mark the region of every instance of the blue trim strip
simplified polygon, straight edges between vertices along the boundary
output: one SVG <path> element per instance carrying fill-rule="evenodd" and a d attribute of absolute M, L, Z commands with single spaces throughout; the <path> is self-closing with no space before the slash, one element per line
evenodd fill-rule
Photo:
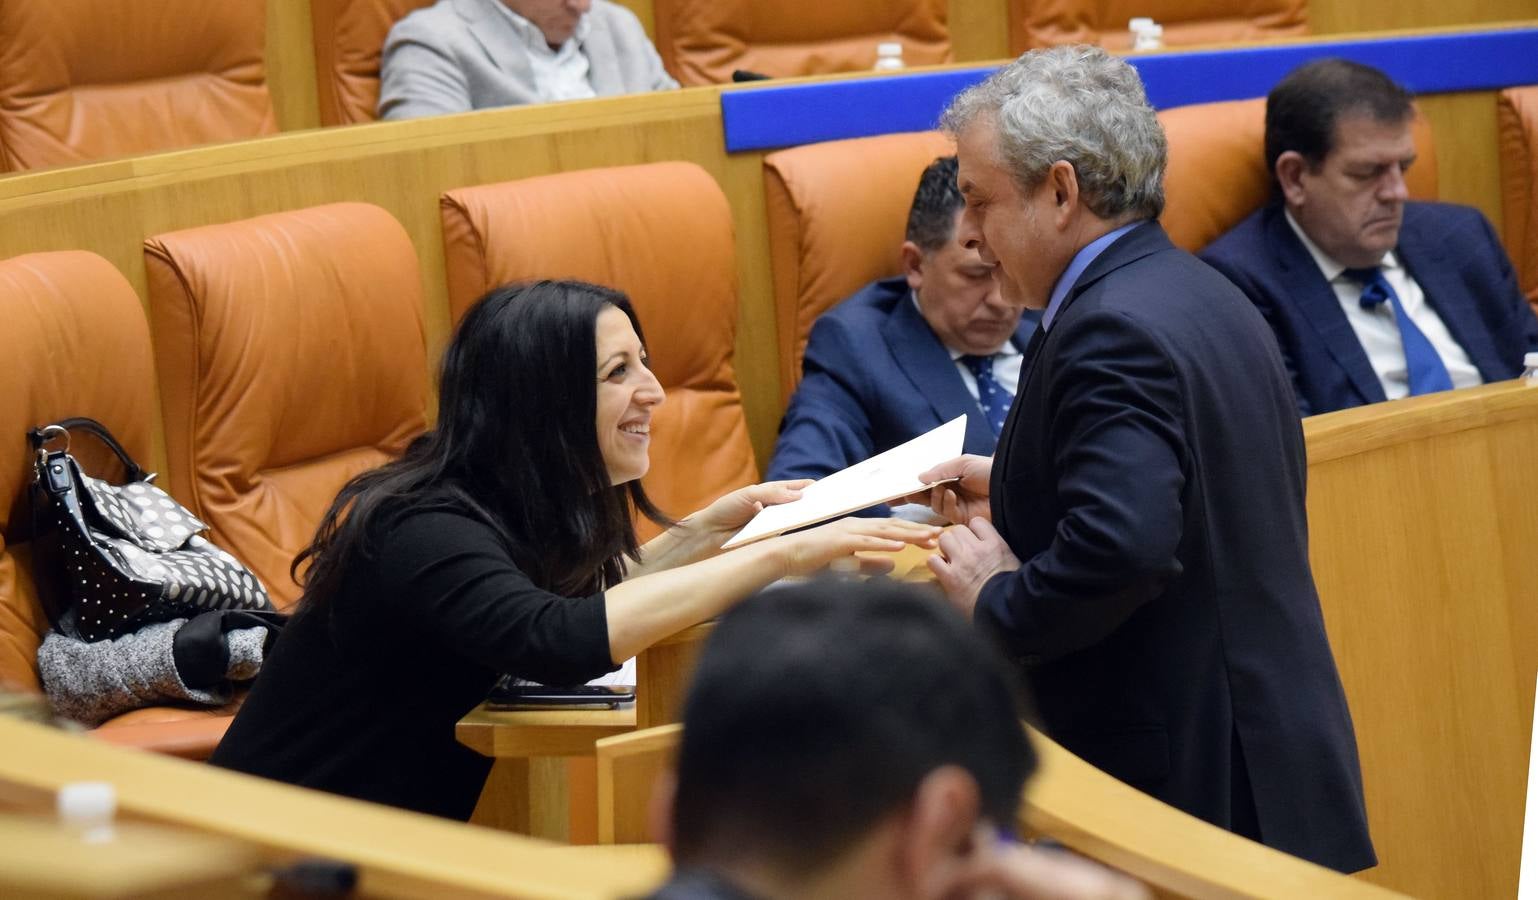
<path fill-rule="evenodd" d="M 1286 73 L 1306 61 L 1325 56 L 1339 56 L 1377 67 L 1416 93 L 1490 90 L 1538 82 L 1538 27 L 1510 30 L 1281 45 L 1128 57 L 1143 77 L 1151 103 L 1159 109 L 1185 105 L 1262 96 Z M 947 103 L 958 92 L 988 76 L 994 67 L 975 68 L 793 85 L 768 85 L 723 91 L 721 105 L 727 152 L 776 148 L 830 140 L 933 128 Z"/>

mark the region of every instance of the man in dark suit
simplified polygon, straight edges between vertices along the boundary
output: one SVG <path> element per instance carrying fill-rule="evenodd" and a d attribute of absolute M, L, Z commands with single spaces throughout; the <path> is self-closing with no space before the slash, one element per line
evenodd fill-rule
<path fill-rule="evenodd" d="M 1408 202 L 1404 173 L 1415 160 L 1411 96 L 1380 71 L 1337 58 L 1307 63 L 1284 78 L 1267 97 L 1266 160 L 1274 179 L 1274 200 L 1204 250 L 1201 257 L 1239 286 L 1267 318 L 1286 360 L 1301 413 L 1307 416 L 1384 400 L 1513 378 L 1521 373 L 1524 353 L 1538 349 L 1538 322 L 1519 291 L 1513 269 L 1487 221 L 1476 209 L 1448 204 Z"/>
<path fill-rule="evenodd" d="M 1001 302 L 990 268 L 954 239 L 963 202 L 956 185 L 956 159 L 952 156 L 935 160 L 923 171 L 911 206 L 902 251 L 904 275 L 875 281 L 821 316 L 813 326 L 803 360 L 803 378 L 788 407 L 766 478 L 770 479 L 821 478 L 912 439 L 963 414 L 968 416 L 964 447 L 968 453 L 991 454 L 1015 389 L 1023 350 L 1040 315 Z"/>
<path fill-rule="evenodd" d="M 999 637 L 1025 668 L 1046 731 L 1072 751 L 1114 776 L 1196 816 L 1267 845 L 1346 872 L 1373 866 L 1352 723 L 1328 643 L 1307 553 L 1305 448 L 1285 369 L 1264 320 L 1230 283 L 1171 243 L 1156 220 L 1163 207 L 1164 137 L 1134 69 L 1096 47 L 1061 47 L 1031 52 L 953 101 L 943 125 L 958 138 L 959 184 L 967 200 L 959 238 L 993 264 L 1006 301 L 1045 311 L 994 459 L 964 456 L 920 477 L 961 479 L 933 492 L 935 510 L 968 527 L 947 531 L 929 565 L 952 602 Z"/>

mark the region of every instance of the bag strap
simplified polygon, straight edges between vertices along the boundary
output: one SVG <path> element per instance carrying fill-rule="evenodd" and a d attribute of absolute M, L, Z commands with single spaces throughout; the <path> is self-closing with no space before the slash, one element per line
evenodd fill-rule
<path fill-rule="evenodd" d="M 49 426 L 41 426 L 28 431 L 28 437 L 34 451 L 41 449 L 53 436 L 48 434 L 50 428 L 59 428 L 67 431 L 84 431 L 93 435 L 112 451 L 125 468 L 127 482 L 149 481 L 154 477 L 138 465 L 104 425 L 93 419 L 86 417 L 70 417 L 59 421 Z"/>

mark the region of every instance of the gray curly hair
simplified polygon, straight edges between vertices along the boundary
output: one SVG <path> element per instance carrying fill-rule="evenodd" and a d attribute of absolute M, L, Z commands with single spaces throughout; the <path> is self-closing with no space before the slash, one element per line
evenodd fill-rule
<path fill-rule="evenodd" d="M 1039 184 L 1055 161 L 1064 160 L 1074 167 L 1086 207 L 1104 220 L 1156 218 L 1164 207 L 1163 178 L 1166 162 L 1166 139 L 1134 68 L 1096 46 L 1074 45 L 1029 51 L 984 81 L 957 95 L 941 118 L 941 128 L 955 137 L 981 117 L 992 117 L 998 126 L 998 152 L 1018 184 L 1027 190 Z"/>

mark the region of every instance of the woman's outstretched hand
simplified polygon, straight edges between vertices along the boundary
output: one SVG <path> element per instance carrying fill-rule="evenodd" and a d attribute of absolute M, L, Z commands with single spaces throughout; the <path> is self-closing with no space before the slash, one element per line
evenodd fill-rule
<path fill-rule="evenodd" d="M 765 543 L 776 544 L 782 555 L 786 575 L 806 575 L 820 570 L 837 560 L 850 557 L 859 552 L 891 553 L 900 550 L 906 543 L 927 548 L 935 547 L 941 530 L 938 526 L 921 524 L 898 519 L 852 518 L 838 520 L 810 529 L 769 539 Z M 895 564 L 891 558 L 869 558 L 859 557 L 859 569 L 864 574 L 880 574 L 891 570 Z"/>
<path fill-rule="evenodd" d="M 764 507 L 792 501 L 800 498 L 801 490 L 813 483 L 811 479 L 798 479 L 750 485 L 725 494 L 705 508 L 686 518 L 683 524 L 702 533 L 719 534 L 722 542 L 733 532 L 743 527 Z"/>

